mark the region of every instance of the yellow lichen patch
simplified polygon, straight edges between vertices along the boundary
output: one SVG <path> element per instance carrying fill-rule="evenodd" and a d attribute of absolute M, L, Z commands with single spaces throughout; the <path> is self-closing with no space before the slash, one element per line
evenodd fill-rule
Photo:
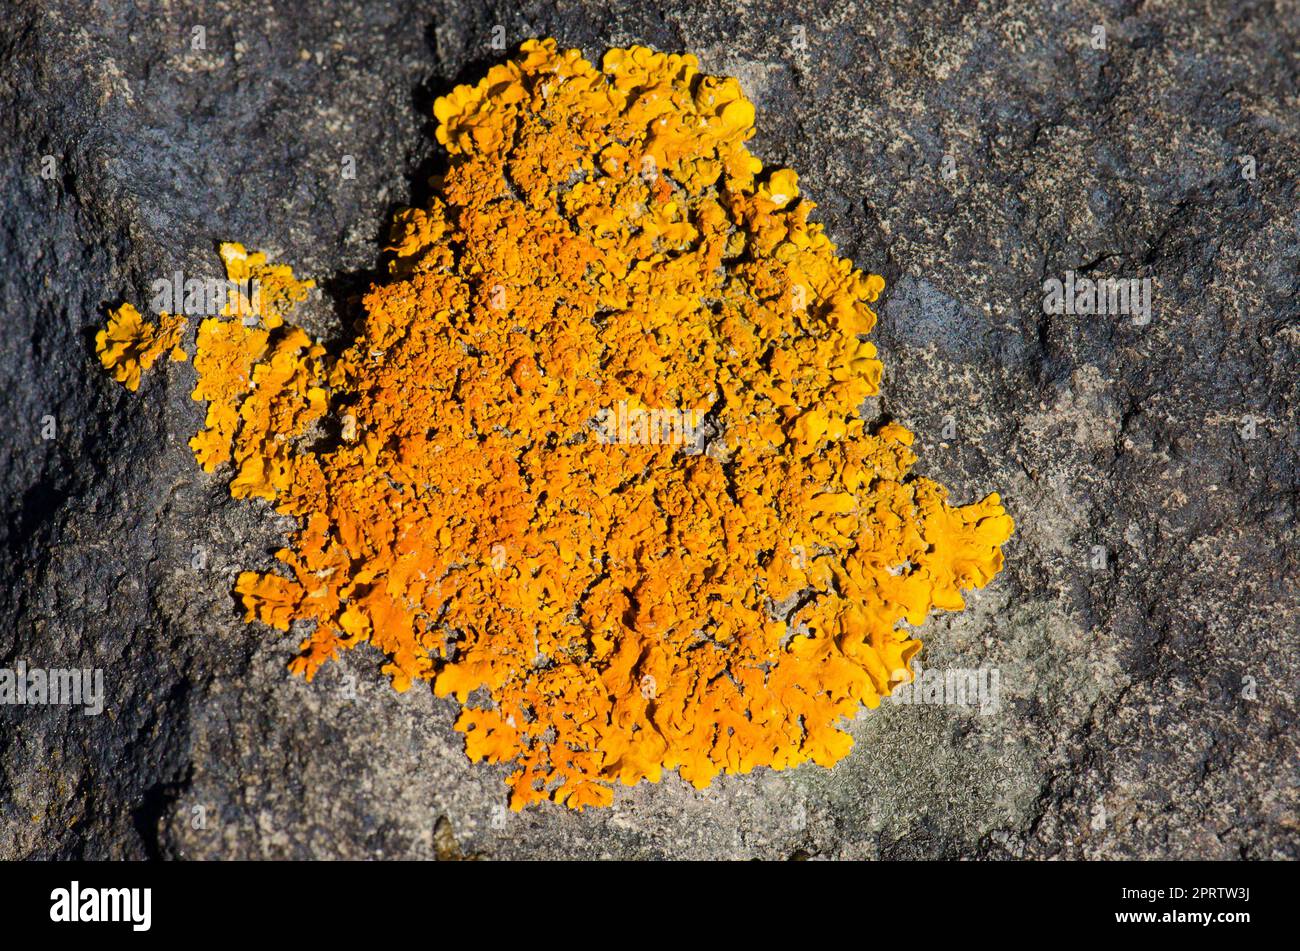
<path fill-rule="evenodd" d="M 285 326 L 282 319 L 313 283 L 296 281 L 290 268 L 279 264 L 281 287 L 297 289 L 278 298 L 273 306 L 262 300 L 261 320 L 267 329 L 251 327 L 240 319 L 207 318 L 199 327 L 195 365 L 200 377 L 192 398 L 209 402 L 204 426 L 190 443 L 201 466 L 209 472 L 222 463 L 233 462 L 236 473 L 229 486 L 235 498 L 257 497 L 275 502 L 292 484 L 297 463 L 293 441 L 326 411 L 324 349 L 297 326 Z M 248 255 L 240 244 L 221 244 L 221 253 L 231 281 L 244 282 L 267 273 L 263 253 Z"/>
<path fill-rule="evenodd" d="M 239 426 L 239 407 L 251 388 L 254 363 L 266 352 L 268 331 L 248 327 L 238 320 L 228 320 L 212 317 L 204 320 L 198 328 L 194 365 L 198 374 L 198 382 L 192 394 L 195 400 L 209 402 L 204 426 L 189 443 L 204 470 L 210 471 L 231 459 L 234 438 Z"/>
<path fill-rule="evenodd" d="M 309 632 L 291 669 L 309 678 L 342 650 L 367 642 L 388 657 L 383 671 L 399 691 L 423 680 L 464 706 L 456 723 L 471 759 L 510 764 L 513 808 L 546 799 L 577 809 L 611 803 L 614 785 L 659 780 L 667 769 L 702 789 L 720 773 L 838 762 L 852 746 L 843 722 L 911 677 L 909 662 L 921 645 L 910 632 L 934 609 L 956 610 L 998 571 L 1012 524 L 995 493 L 973 506 L 952 506 L 943 487 L 913 474 L 912 434 L 896 423 L 867 426 L 858 409 L 879 387 L 882 365 L 868 340 L 883 282 L 837 256 L 791 169 L 765 170 L 747 148 L 755 113 L 735 80 L 701 75 L 696 59 L 637 48 L 610 51 L 599 69 L 549 40 L 525 42 L 516 58 L 436 101 L 437 135 L 452 157 L 431 204 L 397 214 L 389 243 L 390 280 L 369 290 L 356 341 L 331 361 L 297 329 L 201 326 L 196 398 L 209 399 L 209 419 L 196 452 L 206 467 L 233 460 L 232 493 L 265 497 L 298 522 L 275 573 L 243 572 L 236 585 L 250 620 Z M 233 244 L 222 249 L 233 280 L 263 264 Z M 297 438 L 322 413 L 331 415 L 313 449 Z"/>
<path fill-rule="evenodd" d="M 278 340 L 266 361 L 255 368 L 253 376 L 254 391 L 239 408 L 242 422 L 234 453 L 239 472 L 230 485 L 234 497 L 259 497 L 274 501 L 291 484 L 293 464 L 291 439 L 301 435 L 309 424 L 319 418 L 325 410 L 325 391 L 322 387 L 319 360 L 324 350 L 312 343 L 302 330 L 294 328 Z"/>
<path fill-rule="evenodd" d="M 279 327 L 297 304 L 305 300 L 315 281 L 298 281 L 288 265 L 269 263 L 264 252 L 249 253 L 241 243 L 223 242 L 218 246 L 228 279 L 237 286 L 225 309 L 227 316 L 257 316 L 268 330 Z"/>
<path fill-rule="evenodd" d="M 147 371 L 165 351 L 170 351 L 172 360 L 185 360 L 184 351 L 180 349 L 180 340 L 185 324 L 184 317 L 162 314 L 158 325 L 145 321 L 131 303 L 124 303 L 110 310 L 108 324 L 96 334 L 96 351 L 104 368 L 112 372 L 115 379 L 132 392 L 138 389 L 142 372 Z"/>

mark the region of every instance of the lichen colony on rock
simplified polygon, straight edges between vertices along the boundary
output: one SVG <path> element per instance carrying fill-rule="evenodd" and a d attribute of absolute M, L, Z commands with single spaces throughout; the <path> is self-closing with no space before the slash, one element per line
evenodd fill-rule
<path fill-rule="evenodd" d="M 422 680 L 463 704 L 457 723 L 471 759 L 510 763 L 513 808 L 547 798 L 575 808 L 610 803 L 615 782 L 657 781 L 666 768 L 702 788 L 719 773 L 838 762 L 852 746 L 842 722 L 904 681 L 920 644 L 911 631 L 934 609 L 957 610 L 998 572 L 1012 524 L 995 493 L 972 506 L 951 506 L 942 485 L 910 475 L 912 434 L 896 422 L 869 427 L 858 413 L 882 377 L 870 332 L 883 281 L 837 256 L 788 168 L 767 173 L 746 147 L 756 114 L 735 80 L 701 75 L 695 59 L 636 48 L 610 50 L 599 69 L 549 40 L 524 43 L 517 57 L 436 102 L 437 135 L 451 160 L 428 206 L 399 212 L 391 234 L 388 281 L 370 288 L 357 340 L 336 359 L 286 317 L 307 286 L 235 244 L 221 248 L 231 280 L 259 270 L 264 292 L 255 321 L 209 317 L 197 330 L 195 399 L 207 401 L 206 423 L 190 445 L 206 471 L 230 465 L 232 495 L 263 498 L 298 521 L 276 573 L 243 572 L 236 585 L 249 617 L 285 631 L 297 620 L 311 630 L 291 668 L 309 679 L 341 651 L 368 642 L 388 657 L 383 669 L 398 691 Z M 597 438 L 596 419 L 612 407 L 699 413 L 707 442 Z M 107 329 L 100 357 L 132 390 L 160 345 L 136 318 Z"/>

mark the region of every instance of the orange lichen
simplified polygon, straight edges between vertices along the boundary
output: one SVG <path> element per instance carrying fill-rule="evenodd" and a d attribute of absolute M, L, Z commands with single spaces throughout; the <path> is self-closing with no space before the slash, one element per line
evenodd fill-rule
<path fill-rule="evenodd" d="M 225 242 L 218 247 L 233 293 L 226 299 L 222 317 L 209 317 L 200 324 L 196 337 L 195 367 L 199 378 L 192 398 L 209 403 L 203 428 L 189 441 L 198 462 L 207 472 L 233 460 L 238 471 L 230 487 L 233 496 L 272 499 L 288 484 L 290 441 L 325 411 L 325 390 L 321 384 L 323 349 L 298 327 L 284 327 L 284 318 L 308 293 L 314 281 L 297 281 L 288 265 L 268 265 L 265 253 L 249 254 L 240 243 Z"/>
<path fill-rule="evenodd" d="M 286 631 L 297 620 L 311 630 L 291 668 L 309 678 L 341 650 L 369 642 L 389 658 L 383 669 L 399 691 L 421 680 L 464 705 L 457 722 L 471 759 L 510 764 L 513 808 L 546 798 L 576 808 L 611 803 L 615 782 L 657 781 L 669 769 L 702 789 L 719 773 L 839 761 L 852 746 L 843 722 L 911 677 L 912 631 L 933 609 L 956 610 L 997 572 L 1013 525 L 995 493 L 968 507 L 950 506 L 943 486 L 910 475 L 912 434 L 896 422 L 868 427 L 858 409 L 878 388 L 882 366 L 867 340 L 883 281 L 837 256 L 790 169 L 764 171 L 747 149 L 755 112 L 735 81 L 700 75 L 695 59 L 636 48 L 608 52 L 600 70 L 549 40 L 524 43 L 518 57 L 436 102 L 437 135 L 452 157 L 434 200 L 396 215 L 389 247 L 391 279 L 370 289 L 356 342 L 332 361 L 299 330 L 206 321 L 200 329 L 196 398 L 209 400 L 208 421 L 194 448 L 205 468 L 234 462 L 233 494 L 260 496 L 299 521 L 291 543 L 277 554 L 287 573 L 243 572 L 236 583 L 249 617 Z M 702 418 L 698 440 L 644 439 L 646 418 Z M 297 436 L 328 412 L 334 437 L 308 449 Z M 238 246 L 225 245 L 228 268 L 252 261 Z"/>
<path fill-rule="evenodd" d="M 132 392 L 138 389 L 142 372 L 148 371 L 164 351 L 170 351 L 171 359 L 179 361 L 187 358 L 180 346 L 180 339 L 184 331 L 185 321 L 183 317 L 162 313 L 158 325 L 145 321 L 132 304 L 124 303 L 110 310 L 108 324 L 96 334 L 96 351 L 104 368 L 112 372 L 115 379 Z"/>
<path fill-rule="evenodd" d="M 225 314 L 238 316 L 253 315 L 260 319 L 266 329 L 274 329 L 282 325 L 295 306 L 306 299 L 316 282 L 296 280 L 289 266 L 269 263 L 264 252 L 248 253 L 242 244 L 234 242 L 224 242 L 219 245 L 219 252 L 224 264 L 228 279 L 236 288 L 236 292 L 226 304 Z M 250 287 L 252 293 L 246 294 L 237 289 L 242 286 Z"/>

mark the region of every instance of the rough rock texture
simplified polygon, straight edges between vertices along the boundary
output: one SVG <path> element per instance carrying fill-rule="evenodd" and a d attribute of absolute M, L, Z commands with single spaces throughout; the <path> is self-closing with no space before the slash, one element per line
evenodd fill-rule
<path fill-rule="evenodd" d="M 1298 739 L 1297 369 L 1300 344 L 1300 15 L 1293 4 L 977 3 L 677 3 L 287 2 L 19 3 L 0 21 L 0 314 L 0 480 L 6 505 L 0 525 L 0 665 L 103 667 L 109 706 L 98 718 L 60 707 L 0 707 L 0 857 L 1202 857 L 1300 858 Z M 504 55 L 491 47 L 495 25 L 507 44 L 545 34 L 593 55 L 632 42 L 697 53 L 705 70 L 739 76 L 760 110 L 757 155 L 795 168 L 843 251 L 889 281 L 877 339 L 887 368 L 880 408 L 917 431 L 922 470 L 968 501 L 998 489 L 1018 524 L 1005 573 L 961 615 L 927 623 L 923 661 L 930 668 L 997 668 L 998 710 L 890 704 L 855 721 L 856 749 L 839 767 L 724 778 L 702 793 L 676 779 L 619 791 L 612 809 L 575 814 L 554 807 L 507 815 L 501 771 L 468 763 L 451 728 L 455 706 L 419 689 L 395 696 L 361 650 L 308 686 L 284 670 L 297 641 L 242 622 L 231 588 L 239 569 L 269 566 L 285 525 L 262 505 L 231 501 L 221 479 L 198 471 L 185 442 L 200 422 L 190 364 L 162 364 L 130 395 L 97 368 L 91 339 L 108 303 L 148 300 L 149 282 L 175 271 L 218 277 L 215 241 L 229 238 L 274 252 L 328 289 L 302 312 L 311 331 L 343 339 L 391 208 L 420 198 L 440 157 L 431 137 L 431 98 Z M 1154 280 L 1153 318 L 1045 315 L 1042 281 L 1066 272 Z"/>

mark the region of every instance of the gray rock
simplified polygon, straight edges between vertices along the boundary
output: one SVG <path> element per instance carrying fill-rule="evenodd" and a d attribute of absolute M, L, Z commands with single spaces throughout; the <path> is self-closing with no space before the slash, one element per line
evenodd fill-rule
<path fill-rule="evenodd" d="M 50 0 L 10 8 L 0 26 L 1 195 L 0 481 L 6 504 L 0 527 L 0 665 L 102 667 L 108 703 L 99 717 L 60 707 L 0 706 L 0 857 L 826 857 L 1299 858 L 1297 394 L 1300 260 L 1300 26 L 1292 8 L 1229 2 L 1166 10 L 1131 4 L 833 4 L 365 2 L 296 5 L 180 0 L 163 6 Z M 189 364 L 159 364 L 130 395 L 97 368 L 92 337 L 108 303 L 148 300 L 149 282 L 176 269 L 217 277 L 216 241 L 237 239 L 328 280 L 303 313 L 309 330 L 341 341 L 392 207 L 420 200 L 437 161 L 431 99 L 501 57 L 489 45 L 496 24 L 510 43 L 545 34 L 593 55 L 632 42 L 697 53 L 705 70 L 739 76 L 760 110 L 756 154 L 797 169 L 841 249 L 889 281 L 876 336 L 887 369 L 879 409 L 917 431 L 922 471 L 968 501 L 997 489 L 1018 523 L 1005 572 L 960 615 L 935 617 L 922 630 L 930 669 L 997 669 L 996 709 L 888 703 L 852 724 L 857 746 L 840 766 L 723 778 L 703 793 L 676 779 L 619 791 L 610 810 L 505 812 L 504 769 L 470 765 L 452 728 L 455 706 L 422 690 L 394 695 L 363 650 L 307 685 L 284 670 L 297 641 L 245 623 L 231 589 L 238 570 L 270 566 L 286 525 L 265 507 L 230 500 L 222 479 L 197 471 L 185 442 L 201 422 Z M 1044 314 L 1043 281 L 1066 274 L 1153 280 L 1152 320 Z"/>

